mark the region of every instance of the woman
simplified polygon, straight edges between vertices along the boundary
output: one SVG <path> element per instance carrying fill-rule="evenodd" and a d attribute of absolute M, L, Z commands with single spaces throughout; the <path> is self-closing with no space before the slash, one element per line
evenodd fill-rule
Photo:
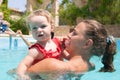
<path fill-rule="evenodd" d="M 10 27 L 10 23 L 3 19 L 4 17 L 4 13 L 2 12 L 0 12 L 0 33 L 7 33 L 5 32 L 12 30 L 8 27 Z"/>
<path fill-rule="evenodd" d="M 104 67 L 99 71 L 114 71 L 113 60 L 114 55 L 116 52 L 116 47 L 115 43 L 113 39 L 109 37 L 108 39 L 108 35 L 107 32 L 104 27 L 104 26 L 97 21 L 95 20 L 83 20 L 78 24 L 70 34 L 68 34 L 68 38 L 65 42 L 66 50 L 70 55 L 69 56 L 68 61 L 65 62 L 51 58 L 49 58 L 45 59 L 30 67 L 28 70 L 29 73 L 34 73 L 38 74 L 43 72 L 47 73 L 48 72 L 58 71 L 71 72 L 76 72 L 80 73 L 88 71 L 92 69 L 94 69 L 94 64 L 89 61 L 92 56 L 94 55 L 99 56 L 103 55 L 103 57 L 102 61 L 104 65 Z M 106 66 L 108 67 L 110 68 L 106 68 Z M 110 62 L 107 62 L 108 60 Z M 106 64 L 107 63 L 107 66 Z"/>

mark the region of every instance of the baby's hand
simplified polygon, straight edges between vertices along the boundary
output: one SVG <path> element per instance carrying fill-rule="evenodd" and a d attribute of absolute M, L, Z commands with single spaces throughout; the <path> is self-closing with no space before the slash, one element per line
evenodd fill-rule
<path fill-rule="evenodd" d="M 22 76 L 18 75 L 16 80 L 31 80 L 31 78 L 27 75 L 20 75 Z"/>

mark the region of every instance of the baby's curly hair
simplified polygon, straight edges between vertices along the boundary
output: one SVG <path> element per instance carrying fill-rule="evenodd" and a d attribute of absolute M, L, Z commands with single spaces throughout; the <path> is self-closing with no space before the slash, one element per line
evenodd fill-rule
<path fill-rule="evenodd" d="M 53 17 L 49 11 L 42 9 L 38 9 L 40 10 L 36 10 L 30 13 L 26 19 L 26 22 L 29 27 L 29 23 L 31 22 L 31 17 L 36 16 L 45 16 L 46 17 L 48 22 L 50 23 L 53 28 L 54 28 L 55 24 L 54 26 L 54 22 Z"/>

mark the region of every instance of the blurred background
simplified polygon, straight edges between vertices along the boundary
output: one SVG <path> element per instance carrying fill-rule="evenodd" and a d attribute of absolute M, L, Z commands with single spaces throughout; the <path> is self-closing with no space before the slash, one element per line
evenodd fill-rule
<path fill-rule="evenodd" d="M 112 35 L 116 37 L 120 37 L 120 32 L 119 34 L 120 26 L 120 8 L 119 10 L 120 4 L 120 0 L 19 0 L 0 0 L 0 11 L 4 12 L 4 19 L 10 22 L 11 26 L 11 29 L 14 31 L 18 31 L 16 30 L 21 29 L 24 35 L 25 34 L 30 34 L 30 33 L 26 25 L 25 21 L 25 17 L 31 12 L 38 9 L 46 9 L 51 12 L 54 18 L 55 22 L 55 35 L 63 35 L 67 33 L 68 33 L 70 28 L 73 27 L 79 22 L 84 19 L 95 19 L 99 21 L 105 25 L 110 35 Z"/>

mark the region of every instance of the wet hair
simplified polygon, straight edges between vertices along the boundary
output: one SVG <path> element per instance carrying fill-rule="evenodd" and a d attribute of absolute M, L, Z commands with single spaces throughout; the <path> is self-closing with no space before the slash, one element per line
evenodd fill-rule
<path fill-rule="evenodd" d="M 26 22 L 29 27 L 29 23 L 31 22 L 31 17 L 36 16 L 44 16 L 48 19 L 47 20 L 51 25 L 51 27 L 54 27 L 54 22 L 53 17 L 48 11 L 43 9 L 38 9 L 40 10 L 36 10 L 30 13 L 26 19 Z"/>
<path fill-rule="evenodd" d="M 116 44 L 112 36 L 108 36 L 110 37 L 107 37 L 107 41 L 106 50 L 103 55 L 102 60 L 103 65 L 105 65 L 98 71 L 103 72 L 111 72 L 115 71 L 113 63 L 114 57 L 114 56 L 116 53 Z"/>
<path fill-rule="evenodd" d="M 91 55 L 95 55 L 99 56 L 103 55 L 102 60 L 102 64 L 103 62 L 104 67 L 102 67 L 100 71 L 106 72 L 110 72 L 114 71 L 113 61 L 115 53 L 116 53 L 116 44 L 114 40 L 108 36 L 106 29 L 104 27 L 104 25 L 103 25 L 97 21 L 95 20 L 84 20 L 81 22 L 85 23 L 86 27 L 87 27 L 86 30 L 85 34 L 87 38 L 92 39 L 93 41 L 93 46 L 91 50 L 91 53 L 94 53 Z M 109 41 L 108 39 L 109 37 Z"/>

